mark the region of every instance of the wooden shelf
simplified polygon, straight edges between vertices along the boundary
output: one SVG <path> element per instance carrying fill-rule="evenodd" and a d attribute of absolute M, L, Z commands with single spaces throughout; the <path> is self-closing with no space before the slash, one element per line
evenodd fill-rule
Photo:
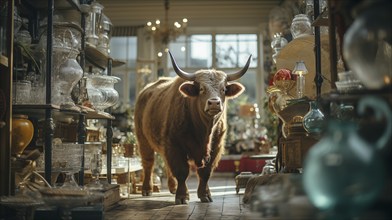
<path fill-rule="evenodd" d="M 3 66 L 8 67 L 8 57 L 1 55 L 0 56 L 0 61 L 1 65 L 5 65 Z"/>
<path fill-rule="evenodd" d="M 95 111 L 91 112 L 88 112 L 87 116 L 85 117 L 88 119 L 109 119 L 114 120 L 115 118 L 114 116 L 110 115 L 111 114 L 104 112 Z"/>
<path fill-rule="evenodd" d="M 112 67 L 115 67 L 120 66 L 125 64 L 125 62 L 123 61 L 118 60 L 114 59 L 107 55 L 103 53 L 94 46 L 88 43 L 86 43 L 85 54 L 86 54 L 86 58 L 88 62 L 95 66 L 97 66 L 102 69 L 106 69 L 108 62 L 109 59 L 112 59 Z"/>
<path fill-rule="evenodd" d="M 84 112 L 77 106 L 70 109 L 61 108 L 59 105 L 51 104 L 37 104 L 39 105 L 33 104 L 14 104 L 13 106 L 13 110 L 14 114 L 23 114 L 35 116 L 40 117 L 44 117 L 45 115 L 45 110 L 50 109 L 53 111 L 53 117 L 62 117 L 66 115 L 70 116 L 74 118 L 81 114 L 87 114 L 87 112 Z"/>
<path fill-rule="evenodd" d="M 94 109 L 84 106 L 79 106 L 83 109 L 81 110 L 84 111 L 88 114 L 86 114 L 86 119 L 108 119 L 112 120 L 116 118 L 112 115 L 108 113 L 102 111 L 98 111 Z"/>

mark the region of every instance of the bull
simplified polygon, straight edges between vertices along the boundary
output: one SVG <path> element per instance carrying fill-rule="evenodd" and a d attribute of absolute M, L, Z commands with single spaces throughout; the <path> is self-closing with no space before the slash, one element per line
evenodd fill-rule
<path fill-rule="evenodd" d="M 224 149 L 224 144 L 227 127 L 226 120 L 226 99 L 231 99 L 240 95 L 246 89 L 239 83 L 234 81 L 245 75 L 250 63 L 251 55 L 244 67 L 237 72 L 229 74 L 213 69 L 199 70 L 194 73 L 188 73 L 180 69 L 169 50 L 173 68 L 178 76 L 171 78 L 161 78 L 155 82 L 146 86 L 138 95 L 134 113 L 135 131 L 144 172 L 142 191 L 142 196 L 151 196 L 153 187 L 152 176 L 155 152 L 159 153 L 165 161 L 167 178 L 169 191 L 175 195 L 175 204 L 189 204 L 189 194 L 186 182 L 192 165 L 198 166 L 196 171 L 199 180 L 197 194 L 201 202 L 212 202 L 208 181 L 218 164 Z"/>

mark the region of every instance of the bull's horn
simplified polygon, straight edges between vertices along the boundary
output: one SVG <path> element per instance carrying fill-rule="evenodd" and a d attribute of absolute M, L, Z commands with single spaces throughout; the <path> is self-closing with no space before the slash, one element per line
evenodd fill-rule
<path fill-rule="evenodd" d="M 236 80 L 240 78 L 245 74 L 248 69 L 250 64 L 251 58 L 252 55 L 250 55 L 246 64 L 240 71 L 233 73 L 227 74 L 227 79 L 228 81 L 232 81 Z"/>
<path fill-rule="evenodd" d="M 194 74 L 190 73 L 188 73 L 180 69 L 177 64 L 175 60 L 170 51 L 169 52 L 169 53 L 172 63 L 173 68 L 177 75 L 186 80 L 193 81 L 194 81 L 196 77 L 195 76 Z"/>

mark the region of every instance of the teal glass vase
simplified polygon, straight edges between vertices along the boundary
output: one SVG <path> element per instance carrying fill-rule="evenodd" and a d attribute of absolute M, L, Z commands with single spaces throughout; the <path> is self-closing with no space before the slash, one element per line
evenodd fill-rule
<path fill-rule="evenodd" d="M 307 114 L 303 117 L 303 125 L 306 131 L 311 134 L 319 134 L 323 132 L 325 118 L 323 113 L 322 112 L 318 107 L 317 101 L 310 101 L 309 104 L 309 110 Z"/>

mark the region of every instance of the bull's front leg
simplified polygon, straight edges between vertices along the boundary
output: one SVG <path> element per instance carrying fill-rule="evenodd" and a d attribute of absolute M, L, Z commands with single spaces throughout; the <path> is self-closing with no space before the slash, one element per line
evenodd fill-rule
<path fill-rule="evenodd" d="M 175 199 L 175 204 L 188 204 L 190 198 L 189 195 L 188 189 L 186 183 L 189 173 L 189 165 L 186 159 L 178 159 L 181 158 L 185 158 L 177 153 L 176 156 L 170 158 L 176 158 L 168 161 L 171 171 L 174 177 L 176 178 L 177 182 L 177 187 Z"/>
<path fill-rule="evenodd" d="M 212 171 L 211 167 L 212 166 L 208 165 L 207 166 L 203 168 L 199 168 L 197 171 L 199 178 L 199 183 L 197 191 L 198 199 L 199 197 L 200 201 L 204 203 L 213 202 L 208 184 L 208 181 L 211 175 Z"/>

